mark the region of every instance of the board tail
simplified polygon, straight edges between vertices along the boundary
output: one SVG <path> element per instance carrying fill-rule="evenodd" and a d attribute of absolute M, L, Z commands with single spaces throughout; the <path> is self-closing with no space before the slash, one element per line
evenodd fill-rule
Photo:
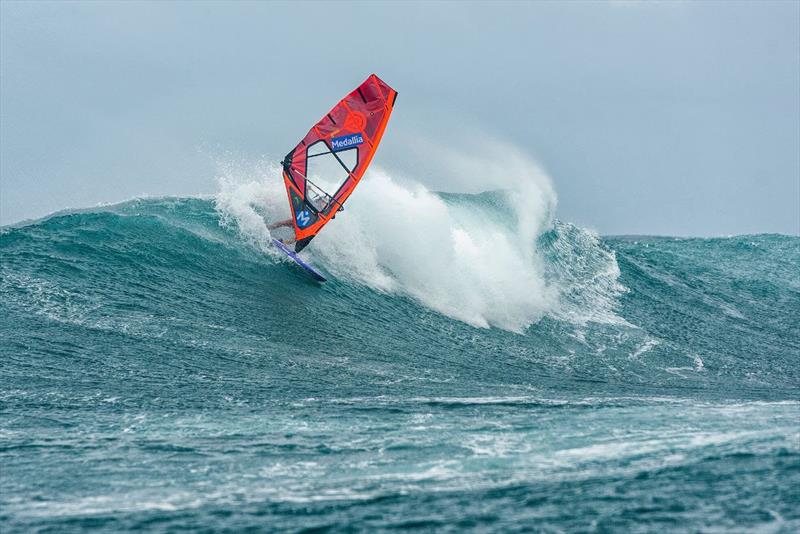
<path fill-rule="evenodd" d="M 314 279 L 320 282 L 327 282 L 326 278 L 320 274 L 317 270 L 298 256 L 296 252 L 293 251 L 281 241 L 273 238 L 273 243 L 277 248 L 283 252 Z"/>

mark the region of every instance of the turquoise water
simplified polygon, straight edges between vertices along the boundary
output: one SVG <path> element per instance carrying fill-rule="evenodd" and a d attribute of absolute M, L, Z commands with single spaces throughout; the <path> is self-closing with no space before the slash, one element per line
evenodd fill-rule
<path fill-rule="evenodd" d="M 774 235 L 703 239 L 598 236 L 557 219 L 528 241 L 518 238 L 503 193 L 437 196 L 456 222 L 470 216 L 491 230 L 497 255 L 485 256 L 481 236 L 466 227 L 449 261 L 432 261 L 429 251 L 406 248 L 367 241 L 344 217 L 309 247 L 309 257 L 331 280 L 320 286 L 263 247 L 263 239 L 248 229 L 252 221 L 210 199 L 151 199 L 58 215 L 1 229 L 0 332 L 0 530 L 7 532 L 98 530 L 355 530 L 414 529 L 445 531 L 798 531 L 800 522 L 800 238 Z M 364 263 L 342 254 L 339 245 L 359 250 Z"/>

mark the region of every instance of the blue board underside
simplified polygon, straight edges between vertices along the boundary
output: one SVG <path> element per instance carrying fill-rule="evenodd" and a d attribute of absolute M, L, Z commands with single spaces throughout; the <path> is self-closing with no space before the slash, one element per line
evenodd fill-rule
<path fill-rule="evenodd" d="M 303 260 L 292 250 L 283 243 L 277 239 L 273 239 L 272 241 L 275 246 L 284 253 L 311 276 L 311 277 L 320 282 L 324 282 L 327 280 L 310 265 Z"/>

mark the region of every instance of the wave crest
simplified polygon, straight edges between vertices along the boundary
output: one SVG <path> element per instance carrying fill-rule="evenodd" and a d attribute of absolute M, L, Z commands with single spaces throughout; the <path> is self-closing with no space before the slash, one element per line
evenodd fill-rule
<path fill-rule="evenodd" d="M 614 313 L 617 297 L 624 289 L 618 282 L 619 270 L 613 254 L 604 248 L 595 234 L 554 220 L 556 197 L 549 178 L 533 161 L 527 167 L 519 154 L 507 174 L 496 173 L 486 184 L 506 186 L 502 189 L 475 194 L 435 192 L 407 176 L 396 178 L 380 168 L 372 168 L 335 222 L 327 226 L 306 250 L 311 261 L 329 271 L 340 282 L 367 286 L 375 290 L 409 297 L 434 311 L 479 328 L 496 327 L 520 333 L 546 315 L 581 323 L 588 321 L 622 321 Z M 253 166 L 226 166 L 221 174 L 216 204 L 224 223 L 234 222 L 245 239 L 266 251 L 271 237 L 266 221 L 284 219 L 290 215 L 278 167 L 261 161 Z"/>

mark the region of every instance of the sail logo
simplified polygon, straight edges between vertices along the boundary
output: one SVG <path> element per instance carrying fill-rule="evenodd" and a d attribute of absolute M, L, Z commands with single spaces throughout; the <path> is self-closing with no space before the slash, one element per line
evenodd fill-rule
<path fill-rule="evenodd" d="M 302 210 L 297 214 L 296 219 L 297 224 L 299 228 L 304 228 L 309 225 L 311 221 L 311 217 L 308 210 Z"/>
<path fill-rule="evenodd" d="M 353 134 L 337 137 L 331 139 L 331 145 L 334 152 L 354 147 L 363 143 L 364 141 L 362 132 Z"/>

